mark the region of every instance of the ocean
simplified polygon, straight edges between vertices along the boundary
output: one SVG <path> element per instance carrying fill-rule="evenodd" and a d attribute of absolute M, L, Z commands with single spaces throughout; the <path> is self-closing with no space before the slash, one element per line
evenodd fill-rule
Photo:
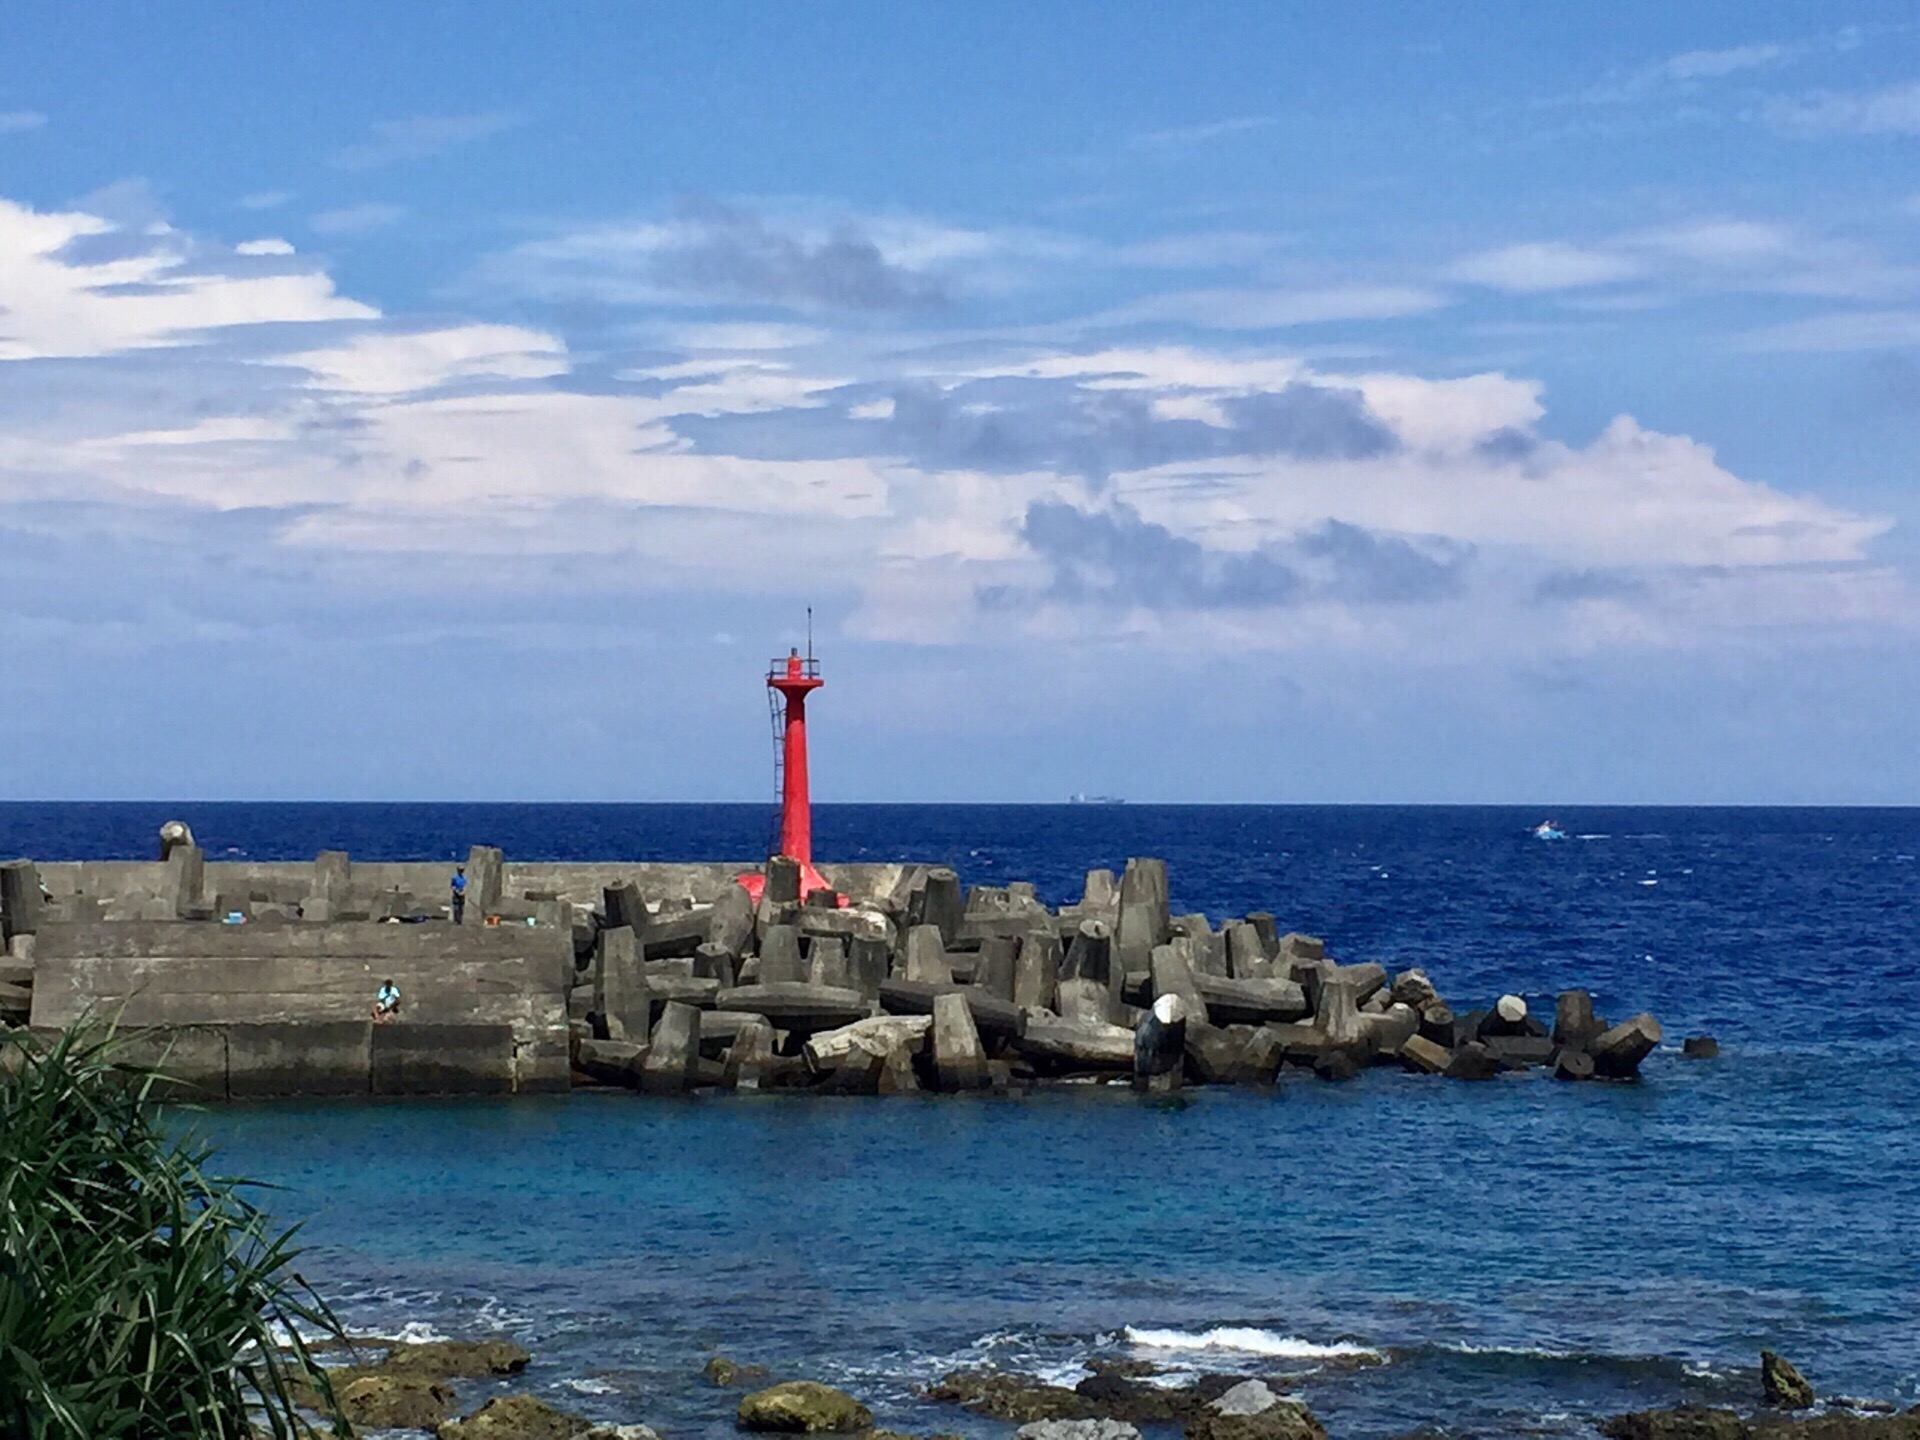
<path fill-rule="evenodd" d="M 1821 1392 L 1920 1403 L 1920 978 L 1915 962 L 1920 810 L 1563 808 L 1564 843 L 1530 837 L 1543 811 L 1459 807 L 817 806 L 815 851 L 822 859 L 939 859 L 973 883 L 1031 879 L 1050 902 L 1076 897 L 1084 870 L 1148 853 L 1169 860 L 1174 907 L 1220 918 L 1256 907 L 1325 938 L 1337 958 L 1421 966 L 1459 1007 L 1515 989 L 1549 1012 L 1557 989 L 1584 985 L 1609 1017 L 1650 1008 L 1667 1031 L 1640 1084 L 1568 1086 L 1536 1073 L 1470 1086 L 1377 1069 L 1344 1086 L 1291 1076 L 1272 1093 L 1209 1091 L 1155 1101 L 1108 1088 L 1068 1087 L 1017 1098 L 875 1100 L 772 1096 L 649 1101 L 621 1093 L 510 1103 L 279 1104 L 182 1115 L 218 1143 L 223 1167 L 271 1183 L 268 1207 L 303 1227 L 302 1271 L 361 1333 L 512 1334 L 536 1355 L 524 1384 L 593 1418 L 653 1423 L 667 1438 L 732 1435 L 730 1397 L 698 1379 L 711 1353 L 844 1385 L 894 1428 L 1000 1438 L 1012 1427 L 921 1400 L 918 1387 L 955 1366 L 994 1363 L 1071 1381 L 1091 1355 L 1141 1356 L 1170 1368 L 1287 1376 L 1336 1437 L 1384 1437 L 1431 1425 L 1456 1435 L 1591 1435 L 1594 1417 L 1651 1404 L 1753 1402 L 1762 1345 L 1794 1358 Z M 161 819 L 187 818 L 210 857 L 300 858 L 334 846 L 366 859 L 451 857 L 482 841 L 526 859 L 751 857 L 766 845 L 765 806 L 0 804 L 0 852 L 55 858 L 146 856 Z M 1720 1039 L 1719 1059 L 1683 1061 L 1677 1042 L 1695 1032 Z"/>

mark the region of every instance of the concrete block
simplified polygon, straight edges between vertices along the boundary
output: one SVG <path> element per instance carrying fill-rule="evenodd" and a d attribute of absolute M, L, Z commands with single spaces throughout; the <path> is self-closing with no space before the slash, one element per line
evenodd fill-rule
<path fill-rule="evenodd" d="M 1134 1029 L 1134 1081 L 1136 1090 L 1177 1088 L 1184 1066 L 1188 1029 L 1188 1004 L 1177 992 L 1170 991 L 1157 999 Z M 1170 953 L 1170 947 L 1158 947 Z"/>
<path fill-rule="evenodd" d="M 173 849 L 167 858 L 159 897 L 166 902 L 171 912 L 171 918 L 184 919 L 204 905 L 205 875 L 204 853 L 196 845 L 182 845 Z"/>
<path fill-rule="evenodd" d="M 653 996 L 638 955 L 637 938 L 632 928 L 625 925 L 599 931 L 593 970 L 593 1013 L 601 1018 L 601 1033 L 609 1040 L 643 1043 L 647 1037 Z"/>
<path fill-rule="evenodd" d="M 1658 1021 L 1650 1014 L 1643 1012 L 1605 1031 L 1595 1038 L 1590 1049 L 1596 1074 L 1604 1078 L 1621 1079 L 1635 1077 L 1642 1062 L 1659 1043 L 1662 1033 Z"/>
<path fill-rule="evenodd" d="M 954 975 L 947 956 L 943 934 L 935 923 L 916 924 L 907 931 L 905 941 L 905 956 L 902 978 L 921 984 L 948 985 L 953 983 Z"/>
<path fill-rule="evenodd" d="M 664 1006 L 650 1038 L 647 1055 L 641 1063 L 640 1087 L 644 1093 L 659 1095 L 683 1093 L 691 1086 L 700 1047 L 700 1011 L 692 1006 L 670 1001 Z"/>
<path fill-rule="evenodd" d="M 1243 921 L 1230 924 L 1224 930 L 1230 978 L 1247 979 L 1267 979 L 1273 977 L 1273 965 L 1258 931 L 1251 923 Z"/>
<path fill-rule="evenodd" d="M 811 942 L 807 959 L 807 980 L 810 985 L 838 988 L 854 988 L 844 942 L 838 935 L 816 938 Z"/>
<path fill-rule="evenodd" d="M 1231 1068 L 1229 1078 L 1233 1083 L 1245 1085 L 1270 1085 L 1276 1080 L 1278 1071 L 1285 1058 L 1284 1048 L 1280 1037 L 1268 1026 L 1256 1027 L 1246 1038 Z"/>
<path fill-rule="evenodd" d="M 1016 1050 L 1039 1070 L 1046 1074 L 1131 1073 L 1134 1061 L 1134 1032 L 1127 1027 L 1048 1018 L 1043 1011 L 1030 1015 L 1024 1031 L 1014 1042 Z"/>
<path fill-rule="evenodd" d="M 1170 943 L 1153 947 L 1150 962 L 1150 985 L 1154 1002 L 1167 995 L 1174 995 L 1180 1000 L 1181 1017 L 1205 1024 L 1208 1013 L 1204 999 L 1196 985 L 1190 962 L 1184 946 Z"/>
<path fill-rule="evenodd" d="M 1019 941 L 1016 937 L 992 937 L 982 945 L 975 968 L 972 983 L 993 996 L 1011 1003 L 1013 999 L 1014 977 Z"/>
<path fill-rule="evenodd" d="M 1184 1042 L 1186 1072 L 1199 1084 L 1231 1084 L 1250 1033 L 1250 1027 L 1220 1027 L 1209 1024 L 1188 1022 Z"/>
<path fill-rule="evenodd" d="M 799 863 L 794 857 L 775 855 L 768 860 L 765 868 L 766 882 L 762 898 L 776 905 L 799 904 L 802 898 L 800 892 L 801 875 Z"/>
<path fill-rule="evenodd" d="M 715 898 L 708 922 L 708 942 L 722 946 L 737 959 L 746 952 L 754 935 L 754 909 L 752 901 L 746 890 L 736 883 L 728 882 Z"/>
<path fill-rule="evenodd" d="M 763 1019 L 754 1017 L 740 1029 L 727 1053 L 722 1084 L 729 1089 L 758 1090 L 775 1062 L 774 1048 L 775 1034 L 772 1026 Z"/>
<path fill-rule="evenodd" d="M 808 969 L 802 958 L 799 943 L 799 932 L 791 925 L 768 926 L 761 936 L 759 956 L 760 961 L 759 984 L 803 983 L 808 979 Z"/>
<path fill-rule="evenodd" d="M 936 997 L 933 1004 L 931 1042 L 932 1069 L 941 1090 L 956 1092 L 985 1087 L 988 1081 L 985 1053 L 965 996 L 951 991 Z"/>
<path fill-rule="evenodd" d="M 937 927 L 944 946 L 950 946 L 958 935 L 964 911 L 959 878 L 951 868 L 937 866 L 928 870 L 925 877 L 924 898 L 919 922 Z"/>
<path fill-rule="evenodd" d="M 650 915 L 638 883 L 631 880 L 623 880 L 602 888 L 602 911 L 605 926 L 609 928 L 625 927 L 633 930 L 637 936 L 647 925 Z"/>
<path fill-rule="evenodd" d="M 1563 992 L 1557 997 L 1554 1022 L 1551 1038 L 1557 1045 L 1585 1051 L 1607 1027 L 1595 1017 L 1591 994 L 1585 990 L 1574 989 Z"/>
<path fill-rule="evenodd" d="M 717 994 L 715 1008 L 762 1015 L 776 1028 L 803 1036 L 844 1026 L 870 1014 L 871 1003 L 865 997 L 851 990 L 816 987 L 798 982 L 780 982 L 738 986 Z"/>
<path fill-rule="evenodd" d="M 503 894 L 504 857 L 499 847 L 476 845 L 470 848 L 467 860 L 468 891 L 463 920 L 466 925 L 484 925 L 486 915 L 498 912 Z"/>
<path fill-rule="evenodd" d="M 1118 918 L 1113 935 L 1113 945 L 1126 969 L 1147 968 L 1153 947 L 1166 943 L 1171 935 L 1168 908 L 1167 866 L 1163 860 L 1141 857 L 1128 859 L 1120 881 Z"/>
<path fill-rule="evenodd" d="M 335 909 L 349 909 L 353 893 L 351 860 L 348 852 L 336 850 L 323 850 L 315 857 L 310 894 L 328 900 Z"/>
<path fill-rule="evenodd" d="M 810 1067 L 818 1073 L 830 1071 L 852 1049 L 863 1048 L 881 1056 L 894 1049 L 903 1049 L 910 1054 L 920 1053 L 925 1047 L 933 1022 L 931 1015 L 884 1015 L 865 1018 L 852 1024 L 816 1034 L 804 1042 L 803 1052 Z"/>
<path fill-rule="evenodd" d="M 268 1024 L 235 1024 L 225 1028 L 227 1059 L 227 1092 L 234 1100 L 287 1097 L 367 1096 L 372 1090 L 372 1022 L 363 1020 Z"/>
<path fill-rule="evenodd" d="M 1290 961 L 1320 961 L 1326 958 L 1325 942 L 1321 938 L 1290 931 L 1278 939 L 1276 946 L 1276 958 Z"/>
<path fill-rule="evenodd" d="M 640 1082 L 640 1067 L 647 1053 L 647 1047 L 630 1042 L 589 1039 L 581 1039 L 574 1045 L 574 1063 L 577 1069 L 597 1083 L 637 1089 Z"/>
<path fill-rule="evenodd" d="M 1275 919 L 1271 913 L 1263 911 L 1250 911 L 1245 918 L 1245 922 L 1253 926 L 1270 961 L 1278 957 L 1281 947 Z"/>
<path fill-rule="evenodd" d="M 1015 962 L 1013 1003 L 1024 1009 L 1034 1008 L 1049 1009 L 1056 1003 L 1061 950 L 1059 938 L 1050 930 L 1030 930 L 1021 939 Z"/>
<path fill-rule="evenodd" d="M 736 982 L 736 955 L 726 946 L 709 940 L 697 948 L 692 963 L 693 974 L 698 977 L 717 979 L 722 989 L 732 988 Z"/>
<path fill-rule="evenodd" d="M 891 944 L 883 929 L 853 936 L 848 953 L 848 987 L 870 999 L 877 999 L 880 985 L 887 978 L 891 957 Z"/>
<path fill-rule="evenodd" d="M 1452 1052 L 1421 1034 L 1416 1034 L 1403 1042 L 1399 1051 L 1399 1058 L 1404 1068 L 1418 1073 L 1445 1074 L 1452 1062 Z"/>
<path fill-rule="evenodd" d="M 1208 975 L 1192 976 L 1192 985 L 1203 1003 L 1208 1021 L 1216 1025 L 1294 1020 L 1308 1014 L 1308 1002 L 1302 987 L 1293 981 L 1274 978 L 1264 979 L 1230 980 Z"/>
<path fill-rule="evenodd" d="M 15 935 L 35 933 L 39 926 L 42 908 L 40 874 L 33 860 L 16 859 L 0 863 L 0 938 L 9 939 Z"/>

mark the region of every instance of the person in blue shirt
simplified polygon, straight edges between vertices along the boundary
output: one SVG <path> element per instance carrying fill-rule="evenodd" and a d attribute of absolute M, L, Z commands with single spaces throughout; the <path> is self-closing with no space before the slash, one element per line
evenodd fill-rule
<path fill-rule="evenodd" d="M 462 924 L 468 883 L 464 864 L 458 865 L 450 881 L 452 919 L 455 924 Z"/>
<path fill-rule="evenodd" d="M 377 992 L 372 1008 L 372 1018 L 375 1023 L 383 1023 L 397 1015 L 400 1003 L 400 991 L 396 984 L 389 978 L 382 983 Z"/>

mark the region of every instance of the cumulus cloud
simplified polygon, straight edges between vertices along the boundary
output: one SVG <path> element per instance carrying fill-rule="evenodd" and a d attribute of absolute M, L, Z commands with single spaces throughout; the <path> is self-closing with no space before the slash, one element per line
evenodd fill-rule
<path fill-rule="evenodd" d="M 0 359 L 100 355 L 137 348 L 193 343 L 197 335 L 222 327 L 373 318 L 377 310 L 337 295 L 330 278 L 317 270 L 222 274 L 192 243 L 162 224 L 123 229 L 99 215 L 82 212 L 42 212 L 0 199 Z"/>
<path fill-rule="evenodd" d="M 725 219 L 716 228 L 793 259 L 776 283 L 754 262 L 699 283 L 768 289 L 757 310 L 696 325 L 666 318 L 631 350 L 580 362 L 560 332 L 463 318 L 392 318 L 336 292 L 323 269 L 272 247 L 241 255 L 175 231 L 132 191 L 111 199 L 123 218 L 0 205 L 0 524 L 21 505 L 79 504 L 148 529 L 200 514 L 250 516 L 232 530 L 258 558 L 393 578 L 424 590 L 508 572 L 579 592 L 758 597 L 833 592 L 850 633 L 923 645 L 965 642 L 988 606 L 1008 633 L 1058 642 L 1117 634 L 1199 655 L 1324 648 L 1462 653 L 1492 637 L 1537 651 L 1684 644 L 1706 632 L 1754 625 L 1907 623 L 1905 584 L 1871 557 L 1887 521 L 1731 474 L 1704 445 L 1620 418 L 1587 439 L 1557 439 L 1536 380 L 1497 372 L 1435 379 L 1398 368 L 1345 370 L 1279 348 L 1202 343 L 1069 348 L 1011 334 L 957 346 L 835 325 L 808 267 L 826 253 L 816 239 Z M 1732 231 L 1688 238 L 1706 252 L 1765 253 L 1769 235 Z M 717 226 L 703 219 L 629 269 L 659 285 L 652 261 Z M 902 267 L 876 239 L 879 262 L 915 285 L 935 272 Z M 780 318 L 793 307 L 819 312 L 804 326 Z"/>
<path fill-rule="evenodd" d="M 923 231 L 908 232 L 901 247 L 921 250 L 916 257 L 887 253 L 873 236 L 848 221 L 823 228 L 777 225 L 747 210 L 708 199 L 687 199 L 668 220 L 629 226 L 601 226 L 525 245 L 486 267 L 486 278 L 554 298 L 589 297 L 635 303 L 705 305 L 756 303 L 803 311 L 906 313 L 936 311 L 950 299 L 947 281 L 927 265 L 938 258 Z"/>
<path fill-rule="evenodd" d="M 1028 506 L 1020 528 L 1021 539 L 1049 568 L 1049 578 L 1038 593 L 1006 585 L 983 587 L 980 598 L 989 608 L 1006 609 L 1045 599 L 1081 605 L 1158 610 L 1242 610 L 1334 601 L 1361 605 L 1429 603 L 1461 594 L 1472 547 L 1379 534 L 1332 518 L 1284 542 L 1269 541 L 1245 550 L 1214 549 L 1142 516 L 1123 501 L 1088 510 L 1060 500 L 1036 500 Z"/>
<path fill-rule="evenodd" d="M 346 171 L 364 171 L 403 162 L 431 158 L 456 147 L 496 135 L 523 123 L 523 117 L 504 112 L 415 116 L 374 122 L 368 140 L 341 148 L 330 157 L 331 165 Z"/>

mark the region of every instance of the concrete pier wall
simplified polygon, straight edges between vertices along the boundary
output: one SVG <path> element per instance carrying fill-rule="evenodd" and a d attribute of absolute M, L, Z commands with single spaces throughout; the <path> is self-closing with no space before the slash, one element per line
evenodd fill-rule
<path fill-rule="evenodd" d="M 760 868 L 758 861 L 682 863 L 628 862 L 516 862 L 508 859 L 502 874 L 502 901 L 516 909 L 531 908 L 539 898 L 564 898 L 583 905 L 598 905 L 604 888 L 626 882 L 636 883 L 647 900 L 711 903 L 737 875 Z M 124 907 L 168 893 L 169 866 L 159 861 L 41 861 L 40 880 L 57 903 L 83 896 L 108 908 Z M 299 904 L 317 892 L 318 871 L 312 861 L 274 862 L 208 860 L 204 868 L 204 898 L 254 896 L 278 903 Z M 350 862 L 350 893 L 363 902 L 379 894 L 403 893 L 430 907 L 445 903 L 454 860 L 427 862 Z M 888 896 L 912 866 L 896 864 L 851 864 L 820 866 L 828 881 L 857 900 Z"/>
<path fill-rule="evenodd" d="M 464 927 L 329 923 L 223 926 L 198 922 L 43 923 L 36 938 L 31 1023 L 36 1030 L 56 1030 L 87 1016 L 113 1019 L 138 1044 L 167 1048 L 167 1071 L 212 1098 L 297 1094 L 529 1093 L 569 1088 L 567 993 L 574 975 L 569 932 L 536 926 Z M 399 1014 L 379 1025 L 369 1019 L 376 990 L 388 978 L 402 991 Z"/>

